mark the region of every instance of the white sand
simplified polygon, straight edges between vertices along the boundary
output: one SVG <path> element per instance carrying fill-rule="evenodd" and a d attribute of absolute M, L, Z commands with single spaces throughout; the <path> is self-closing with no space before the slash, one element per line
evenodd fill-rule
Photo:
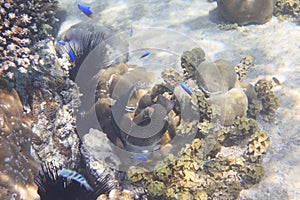
<path fill-rule="evenodd" d="M 300 95 L 300 55 L 299 51 L 300 43 L 300 26 L 287 21 L 281 22 L 274 18 L 267 24 L 241 27 L 235 30 L 220 30 L 215 22 L 215 15 L 208 13 L 216 8 L 216 3 L 208 3 L 204 0 L 145 1 L 140 4 L 133 0 L 125 1 L 109 1 L 87 0 L 82 2 L 90 5 L 94 13 L 93 23 L 112 25 L 126 36 L 129 41 L 130 49 L 135 52 L 130 54 L 130 62 L 158 68 L 173 65 L 180 66 L 180 56 L 183 51 L 199 46 L 203 48 L 211 60 L 222 58 L 237 64 L 241 58 L 248 54 L 253 56 L 256 67 L 250 70 L 246 80 L 254 84 L 259 78 L 276 76 L 282 83 L 283 87 L 275 92 L 280 102 L 280 106 L 275 124 L 260 123 L 261 127 L 268 132 L 271 139 L 271 143 L 268 153 L 264 159 L 264 165 L 266 172 L 266 176 L 260 184 L 248 190 L 241 193 L 241 199 L 249 198 L 258 199 L 300 199 Z M 63 24 L 62 31 L 72 24 L 81 21 L 89 21 L 90 19 L 78 11 L 75 0 L 60 0 L 62 9 L 66 10 L 68 15 L 66 20 Z M 135 59 L 143 53 L 137 51 L 146 51 L 142 47 L 154 48 L 150 66 L 146 59 L 144 62 Z M 129 32 L 131 25 L 133 29 L 133 37 L 129 39 Z"/>

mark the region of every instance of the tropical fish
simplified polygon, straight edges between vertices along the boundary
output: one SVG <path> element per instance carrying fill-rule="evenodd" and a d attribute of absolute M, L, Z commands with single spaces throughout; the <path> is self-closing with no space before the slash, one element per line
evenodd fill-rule
<path fill-rule="evenodd" d="M 192 92 L 188 86 L 183 82 L 180 83 L 180 84 L 183 89 L 190 95 L 192 95 Z"/>
<path fill-rule="evenodd" d="M 65 41 L 61 40 L 59 40 L 58 43 L 64 46 L 66 43 Z"/>
<path fill-rule="evenodd" d="M 66 180 L 73 180 L 79 183 L 81 184 L 79 185 L 83 185 L 86 189 L 86 190 L 90 191 L 94 191 L 83 176 L 77 172 L 73 171 L 74 170 L 63 169 L 58 171 L 59 176 L 66 178 L 68 179 Z"/>
<path fill-rule="evenodd" d="M 74 62 L 75 61 L 75 57 L 72 50 L 69 50 L 68 53 L 69 57 L 71 62 Z"/>
<path fill-rule="evenodd" d="M 77 5 L 80 10 L 86 15 L 89 17 L 91 17 L 92 13 L 91 9 L 90 11 L 90 6 L 84 5 L 86 4 L 78 3 Z"/>
<path fill-rule="evenodd" d="M 283 84 L 275 77 L 272 77 L 273 82 L 277 85 L 280 86 Z"/>
<path fill-rule="evenodd" d="M 130 37 L 134 36 L 133 35 L 133 29 L 131 25 L 130 32 Z"/>
<path fill-rule="evenodd" d="M 130 156 L 130 158 L 135 159 L 139 161 L 147 162 L 148 160 L 145 156 L 139 155 L 135 156 L 134 155 Z"/>
<path fill-rule="evenodd" d="M 148 50 L 148 52 L 146 52 L 139 58 L 141 59 L 146 57 L 150 55 L 151 54 Z"/>

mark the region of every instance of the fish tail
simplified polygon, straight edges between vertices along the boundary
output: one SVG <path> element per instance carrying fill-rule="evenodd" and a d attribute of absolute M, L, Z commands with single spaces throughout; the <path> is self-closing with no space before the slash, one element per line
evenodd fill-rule
<path fill-rule="evenodd" d="M 87 183 L 84 183 L 84 185 L 87 191 L 92 191 L 93 192 L 94 191 L 92 187 Z"/>

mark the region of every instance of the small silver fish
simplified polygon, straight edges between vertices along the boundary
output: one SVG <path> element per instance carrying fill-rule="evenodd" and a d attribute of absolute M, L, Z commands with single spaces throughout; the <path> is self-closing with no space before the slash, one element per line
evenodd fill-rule
<path fill-rule="evenodd" d="M 86 190 L 90 191 L 94 191 L 90 185 L 88 183 L 84 177 L 80 174 L 79 173 L 72 170 L 64 169 L 58 171 L 59 176 L 66 178 L 68 179 L 66 180 L 73 180 L 79 183 L 81 184 L 79 185 L 83 185 L 86 189 Z"/>
<path fill-rule="evenodd" d="M 283 84 L 275 77 L 272 77 L 273 82 L 277 85 L 280 86 Z"/>

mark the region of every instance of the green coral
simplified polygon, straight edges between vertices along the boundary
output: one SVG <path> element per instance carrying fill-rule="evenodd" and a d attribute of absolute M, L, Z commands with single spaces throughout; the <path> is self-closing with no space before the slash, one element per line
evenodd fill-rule
<path fill-rule="evenodd" d="M 263 167 L 259 164 L 254 164 L 256 163 L 248 165 L 245 169 L 245 174 L 244 172 L 241 176 L 241 181 L 246 189 L 247 189 L 252 185 L 259 183 L 264 175 L 265 172 Z"/>
<path fill-rule="evenodd" d="M 142 182 L 140 181 L 145 180 L 146 176 L 146 170 L 140 167 L 136 166 L 132 166 L 132 168 L 131 166 L 126 174 L 126 179 L 131 182 L 133 183 Z"/>
<path fill-rule="evenodd" d="M 238 76 L 238 80 L 242 81 L 243 80 L 244 80 L 246 76 L 249 69 L 250 68 L 254 66 L 253 61 L 253 59 L 251 55 L 246 55 L 235 68 L 236 73 Z"/>
<path fill-rule="evenodd" d="M 275 2 L 274 15 L 281 18 L 280 19 L 288 18 L 287 17 L 289 16 L 294 17 L 298 17 L 300 12 L 300 9 L 299 0 L 276 0 Z"/>
<path fill-rule="evenodd" d="M 174 89 L 174 87 L 180 83 L 183 79 L 183 77 L 177 72 L 173 69 L 172 68 L 169 68 L 165 69 L 162 73 L 161 71 L 161 76 L 162 78 L 165 82 L 167 84 L 172 88 Z"/>
<path fill-rule="evenodd" d="M 196 67 L 205 60 L 205 52 L 200 48 L 195 48 L 189 51 L 185 51 L 181 57 L 181 65 L 183 69 L 185 78 L 193 78 L 195 77 Z"/>
<path fill-rule="evenodd" d="M 181 119 L 179 126 L 177 126 L 176 133 L 177 134 L 184 136 L 185 135 L 192 135 L 197 133 L 197 126 L 198 122 L 194 120 L 195 121 L 189 122 L 184 121 L 186 120 Z"/>
<path fill-rule="evenodd" d="M 270 139 L 268 135 L 263 131 L 261 130 L 259 130 L 253 134 L 250 139 L 248 143 L 248 146 L 245 157 L 251 161 L 252 162 L 259 162 L 261 159 L 263 154 L 265 154 L 269 145 L 270 141 Z"/>
<path fill-rule="evenodd" d="M 154 170 L 154 174 L 155 178 L 159 179 L 157 180 L 165 181 L 169 179 L 172 173 L 172 170 L 170 166 L 169 165 L 165 165 L 165 166 L 158 167 L 158 168 Z"/>
<path fill-rule="evenodd" d="M 252 135 L 257 131 L 259 130 L 259 128 L 257 122 L 253 119 L 245 117 L 237 117 L 234 122 L 234 125 L 231 127 L 222 130 L 223 132 L 221 136 L 225 138 L 223 140 L 223 138 L 220 140 L 223 145 L 228 146 L 243 144 L 241 143 L 244 141 Z"/>
<path fill-rule="evenodd" d="M 151 196 L 160 196 L 164 194 L 165 192 L 165 184 L 163 182 L 159 181 L 152 181 L 154 182 L 150 182 L 146 187 L 147 190 Z"/>
<path fill-rule="evenodd" d="M 261 79 L 263 80 L 259 80 L 255 85 L 255 90 L 257 94 L 257 98 L 261 101 L 262 105 L 262 109 L 260 112 L 260 113 L 265 121 L 274 121 L 275 117 L 275 113 L 279 106 L 279 102 L 278 97 L 276 97 L 272 89 L 273 89 L 273 85 L 272 81 L 267 81 L 269 80 Z"/>

